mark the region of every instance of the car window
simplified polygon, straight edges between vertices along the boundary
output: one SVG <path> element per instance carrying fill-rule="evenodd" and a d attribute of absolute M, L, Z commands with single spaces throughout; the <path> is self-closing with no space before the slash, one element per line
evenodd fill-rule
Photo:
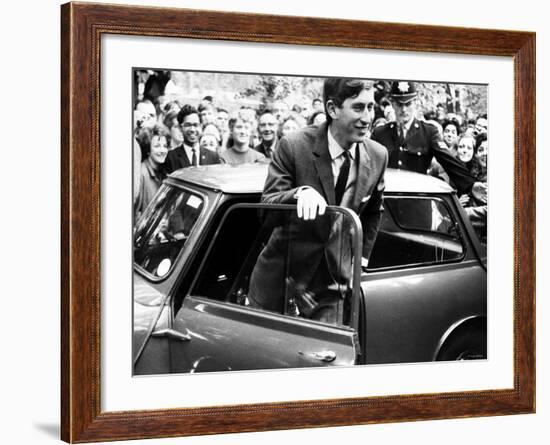
<path fill-rule="evenodd" d="M 328 209 L 324 216 L 318 216 L 316 220 L 305 222 L 296 218 L 296 208 L 274 210 L 248 205 L 234 207 L 227 213 L 199 271 L 199 275 L 191 291 L 192 295 L 295 317 L 306 318 L 337 325 L 349 323 L 351 310 L 353 253 L 356 249 L 356 227 L 350 216 L 339 209 Z"/>
<path fill-rule="evenodd" d="M 196 222 L 203 208 L 204 202 L 203 198 L 198 195 L 180 189 L 165 185 L 160 189 L 155 198 L 138 221 L 134 231 L 134 262 L 154 277 L 162 277 L 167 275 L 172 268 L 176 259 L 193 230 Z"/>
<path fill-rule="evenodd" d="M 447 205 L 442 199 L 435 197 L 410 197 L 400 196 L 396 197 L 384 197 L 384 210 L 379 231 L 368 265 L 368 270 L 384 268 L 440 263 L 462 259 L 465 253 L 465 249 L 459 226 Z"/>

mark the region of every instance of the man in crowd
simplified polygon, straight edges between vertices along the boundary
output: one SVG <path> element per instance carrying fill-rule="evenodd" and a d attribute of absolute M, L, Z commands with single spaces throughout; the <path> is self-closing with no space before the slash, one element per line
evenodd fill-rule
<path fill-rule="evenodd" d="M 266 157 L 271 159 L 276 148 L 277 142 L 277 134 L 278 122 L 271 110 L 265 110 L 259 118 L 258 130 L 261 141 L 254 149 Z"/>
<path fill-rule="evenodd" d="M 402 81 L 396 81 L 392 83 L 390 96 L 396 115 L 396 121 L 374 129 L 372 139 L 382 144 L 387 148 L 389 155 L 388 167 L 418 172 L 426 174 L 434 157 L 445 170 L 461 194 L 468 192 L 476 180 L 461 161 L 457 159 L 443 141 L 436 127 L 428 123 L 416 119 L 417 93 L 416 85 L 412 82 Z"/>
<path fill-rule="evenodd" d="M 269 167 L 262 197 L 262 203 L 284 204 L 295 203 L 297 207 L 297 218 L 314 222 L 305 224 L 294 220 L 288 233 L 281 226 L 276 227 L 258 259 L 251 277 L 248 297 L 251 305 L 278 312 L 284 311 L 284 301 L 289 282 L 295 283 L 295 289 L 302 289 L 301 295 L 320 295 L 332 284 L 349 283 L 351 272 L 351 257 L 346 262 L 336 256 L 340 253 L 350 253 L 351 245 L 338 250 L 332 248 L 336 233 L 347 233 L 344 229 L 337 231 L 331 221 L 323 217 L 327 205 L 342 205 L 361 215 L 364 233 L 363 258 L 368 259 L 378 231 L 383 203 L 384 175 L 388 157 L 387 150 L 379 144 L 366 138 L 371 118 L 367 105 L 373 101 L 372 93 L 363 81 L 343 78 L 325 79 L 323 92 L 327 121 L 319 126 L 303 128 L 280 140 Z M 341 323 L 341 307 L 345 297 L 332 295 L 329 301 L 323 300 L 323 310 L 312 317 L 331 323 Z M 283 247 L 291 238 L 292 248 L 289 259 Z M 287 270 L 291 271 L 292 276 L 287 276 Z M 290 260 L 290 266 L 284 265 Z"/>
<path fill-rule="evenodd" d="M 317 97 L 312 100 L 312 113 L 322 111 L 324 112 L 324 107 L 322 99 Z"/>
<path fill-rule="evenodd" d="M 259 162 L 266 161 L 267 163 L 267 158 L 262 154 L 250 148 L 249 144 L 250 140 L 251 130 L 250 123 L 245 120 L 242 116 L 238 116 L 229 120 L 229 128 L 230 128 L 233 141 L 233 145 L 225 150 L 221 155 L 222 162 L 230 164 L 238 164 Z"/>
<path fill-rule="evenodd" d="M 281 124 L 288 115 L 289 113 L 289 107 L 287 103 L 285 101 L 281 100 L 278 100 L 274 101 L 271 107 L 272 111 L 274 115 Z"/>
<path fill-rule="evenodd" d="M 178 114 L 177 119 L 181 127 L 183 136 L 183 143 L 168 153 L 165 163 L 167 174 L 176 170 L 193 165 L 194 166 L 212 164 L 216 164 L 220 162 L 219 158 L 217 153 L 203 148 L 198 147 L 202 129 L 199 116 L 197 109 L 190 105 L 184 105 Z"/>
<path fill-rule="evenodd" d="M 198 108 L 201 123 L 204 128 L 207 124 L 211 124 L 215 123 L 216 119 L 216 110 L 213 104 L 207 100 L 203 100 L 200 104 Z"/>
<path fill-rule="evenodd" d="M 221 135 L 221 152 L 227 148 L 227 142 L 229 138 L 230 131 L 228 125 L 229 117 L 229 113 L 226 109 L 222 108 L 217 108 L 216 113 L 216 125 L 220 131 Z"/>

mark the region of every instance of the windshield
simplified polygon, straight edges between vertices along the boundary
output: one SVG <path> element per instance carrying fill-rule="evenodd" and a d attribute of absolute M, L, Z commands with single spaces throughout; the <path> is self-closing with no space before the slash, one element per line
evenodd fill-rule
<path fill-rule="evenodd" d="M 147 208 L 142 217 L 137 221 L 134 231 L 134 263 L 138 265 L 155 277 L 162 277 L 167 275 L 172 268 L 175 261 L 193 230 L 197 220 L 203 209 L 204 201 L 199 195 L 165 185 L 160 189 L 155 198 Z"/>

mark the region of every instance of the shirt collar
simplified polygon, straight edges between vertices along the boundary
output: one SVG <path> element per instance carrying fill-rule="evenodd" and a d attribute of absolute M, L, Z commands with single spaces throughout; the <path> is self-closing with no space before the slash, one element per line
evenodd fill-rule
<path fill-rule="evenodd" d="M 192 150 L 195 149 L 196 156 L 199 156 L 199 151 L 200 151 L 198 143 L 193 146 L 184 143 L 183 146 L 186 153 L 189 158 L 189 161 L 191 161 Z"/>
<path fill-rule="evenodd" d="M 345 151 L 334 138 L 329 127 L 327 132 L 328 146 L 331 158 L 333 161 L 341 155 Z M 354 143 L 349 150 L 350 157 L 354 160 L 355 156 L 355 151 L 356 153 L 355 147 L 357 143 Z"/>

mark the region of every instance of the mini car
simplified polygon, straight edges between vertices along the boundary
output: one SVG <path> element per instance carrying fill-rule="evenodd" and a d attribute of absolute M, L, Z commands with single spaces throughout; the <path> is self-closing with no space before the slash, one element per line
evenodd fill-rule
<path fill-rule="evenodd" d="M 255 265 L 274 231 L 292 233 L 298 222 L 295 206 L 259 204 L 267 172 L 267 165 L 253 164 L 236 166 L 222 165 L 191 167 L 175 172 L 167 178 L 154 199 L 136 223 L 134 228 L 133 369 L 134 375 L 328 366 L 342 366 L 472 359 L 487 359 L 487 315 L 486 254 L 453 190 L 448 184 L 427 175 L 388 169 L 385 178 L 384 209 L 376 242 L 367 265 L 361 257 L 362 231 L 361 216 L 343 207 L 329 206 L 324 216 L 331 233 L 332 247 L 347 269 L 346 280 L 339 279 L 312 293 L 299 283 L 293 270 L 292 256 L 296 238 L 289 236 L 281 251 L 287 259 L 278 289 L 282 310 L 274 311 L 251 305 L 248 292 Z M 337 301 L 337 318 L 329 322 L 318 316 L 325 296 Z"/>

